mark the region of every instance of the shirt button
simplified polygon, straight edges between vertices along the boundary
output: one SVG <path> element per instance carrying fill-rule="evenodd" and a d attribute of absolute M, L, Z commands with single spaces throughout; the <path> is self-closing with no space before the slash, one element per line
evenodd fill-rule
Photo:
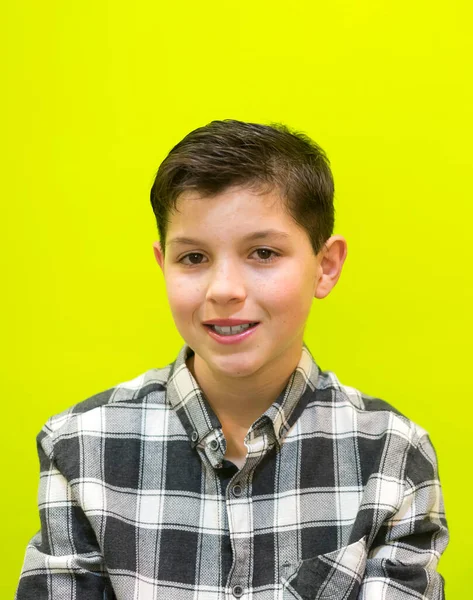
<path fill-rule="evenodd" d="M 213 450 L 217 450 L 219 448 L 219 444 L 217 440 L 212 440 L 210 443 L 210 448 Z"/>
<path fill-rule="evenodd" d="M 242 493 L 242 487 L 238 484 L 237 484 L 233 487 L 232 491 L 234 496 L 236 497 L 240 497 Z M 239 586 L 234 586 L 236 587 L 240 587 L 241 590 L 241 587 Z"/>
<path fill-rule="evenodd" d="M 237 598 L 240 598 L 243 594 L 243 590 L 242 586 L 238 585 L 235 585 L 232 590 L 233 595 Z"/>
<path fill-rule="evenodd" d="M 197 431 L 193 431 L 191 437 L 191 438 L 193 442 L 197 441 L 199 436 L 198 435 Z"/>

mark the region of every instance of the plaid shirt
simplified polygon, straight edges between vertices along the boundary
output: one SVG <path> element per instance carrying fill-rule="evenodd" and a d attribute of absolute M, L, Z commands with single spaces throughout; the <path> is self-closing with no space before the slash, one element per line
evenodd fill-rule
<path fill-rule="evenodd" d="M 387 403 L 340 383 L 333 371 L 321 371 L 304 343 L 299 363 L 280 396 L 250 428 L 244 442 L 248 450 L 245 465 L 240 469 L 224 458 L 226 443 L 219 422 L 185 363 L 194 351 L 185 344 L 172 364 L 148 372 L 96 395 L 49 419 L 37 437 L 41 473 L 38 500 L 42 530 L 28 544 L 16 596 L 17 600 L 263 600 L 407 600 L 444 598 L 444 581 L 435 567 L 449 540 L 434 450 L 426 432 Z"/>

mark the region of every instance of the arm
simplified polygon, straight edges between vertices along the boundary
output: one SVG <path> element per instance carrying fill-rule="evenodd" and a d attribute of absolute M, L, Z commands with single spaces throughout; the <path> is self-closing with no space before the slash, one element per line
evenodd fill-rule
<path fill-rule="evenodd" d="M 55 463 L 51 441 L 46 426 L 37 437 L 40 465 L 40 480 L 38 498 L 41 525 L 41 529 L 28 544 L 17 590 L 15 600 L 59 600 L 65 598 L 73 598 L 77 600 L 114 600 L 115 598 L 95 535 L 89 521 L 73 496 L 70 485 Z"/>
<path fill-rule="evenodd" d="M 426 433 L 421 438 L 418 444 L 409 449 L 406 461 L 404 494 L 402 503 L 396 514 L 380 528 L 368 554 L 365 573 L 358 595 L 358 600 L 441 600 L 445 598 L 443 577 L 436 570 L 440 556 L 447 546 L 449 538 L 435 452 Z"/>

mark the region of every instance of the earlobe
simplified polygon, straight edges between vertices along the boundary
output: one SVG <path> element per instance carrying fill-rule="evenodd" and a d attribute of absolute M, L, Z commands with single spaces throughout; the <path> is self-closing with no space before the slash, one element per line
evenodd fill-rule
<path fill-rule="evenodd" d="M 321 299 L 326 297 L 335 286 L 340 277 L 344 262 L 347 255 L 347 246 L 346 241 L 342 236 L 338 235 L 330 238 L 326 245 L 325 251 L 322 255 L 320 266 L 321 274 L 314 295 L 317 298 Z"/>
<path fill-rule="evenodd" d="M 322 299 L 326 297 L 330 292 L 333 286 L 328 280 L 326 275 L 322 275 L 319 280 L 316 287 L 314 295 L 315 298 Z"/>

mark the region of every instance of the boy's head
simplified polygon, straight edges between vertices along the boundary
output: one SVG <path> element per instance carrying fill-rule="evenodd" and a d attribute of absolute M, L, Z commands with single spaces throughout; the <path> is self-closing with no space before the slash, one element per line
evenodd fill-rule
<path fill-rule="evenodd" d="M 246 377 L 270 364 L 276 372 L 280 364 L 298 363 L 305 327 L 313 297 L 324 298 L 338 281 L 347 250 L 344 238 L 332 235 L 334 225 L 333 182 L 328 160 L 320 147 L 303 134 L 291 132 L 285 125 L 264 125 L 226 120 L 213 122 L 190 133 L 172 149 L 160 166 L 151 190 L 151 199 L 161 241 L 153 244 L 155 256 L 164 274 L 171 311 L 181 336 L 195 352 L 197 360 L 203 360 L 208 368 L 222 375 Z M 233 344 L 222 343 L 204 323 L 218 319 L 235 319 L 260 323 L 251 334 Z M 282 233 L 250 238 L 252 234 L 272 229 Z"/>
<path fill-rule="evenodd" d="M 162 249 L 165 254 L 169 217 L 176 208 L 176 201 L 183 192 L 195 190 L 208 197 L 216 195 L 235 184 L 259 190 L 273 190 L 278 191 L 288 213 L 305 231 L 316 255 L 333 232 L 334 224 L 334 184 L 328 160 L 323 150 L 305 134 L 293 132 L 281 124 L 266 125 L 229 120 L 212 122 L 191 132 L 173 148 L 160 166 L 151 190 L 151 202 L 156 218 Z"/>

